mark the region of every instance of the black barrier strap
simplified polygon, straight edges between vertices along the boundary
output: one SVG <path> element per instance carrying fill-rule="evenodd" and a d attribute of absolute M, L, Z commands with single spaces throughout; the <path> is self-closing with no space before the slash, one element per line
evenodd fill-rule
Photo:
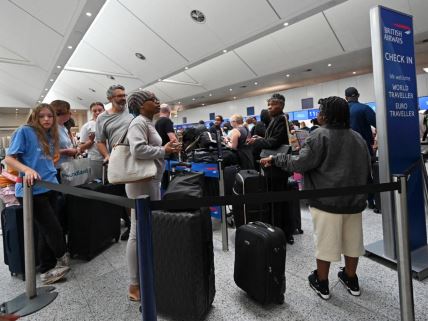
<path fill-rule="evenodd" d="M 405 176 L 409 176 L 414 169 L 417 168 L 418 165 L 420 165 L 422 161 L 420 157 L 418 160 L 413 163 L 404 171 L 403 175 Z M 397 175 L 395 176 L 400 176 L 398 175 Z"/>
<path fill-rule="evenodd" d="M 85 189 L 63 185 L 61 184 L 55 184 L 50 182 L 44 181 L 38 181 L 37 179 L 36 184 L 38 185 L 52 190 L 61 192 L 65 194 L 69 194 L 80 197 L 90 199 L 98 200 L 103 202 L 107 202 L 112 204 L 129 208 L 135 208 L 135 201 L 127 198 L 115 195 L 97 192 Z"/>
<path fill-rule="evenodd" d="M 186 198 L 178 200 L 158 201 L 151 201 L 151 209 L 154 210 L 183 209 L 205 207 L 211 206 L 230 205 L 254 204 L 280 202 L 291 200 L 306 199 L 310 199 L 337 196 L 374 193 L 400 190 L 400 184 L 396 182 L 390 183 L 374 184 L 359 186 L 313 190 L 293 191 L 295 190 L 287 191 L 270 192 L 260 193 L 252 193 L 244 195 L 222 196 L 213 196 L 198 198 Z"/>

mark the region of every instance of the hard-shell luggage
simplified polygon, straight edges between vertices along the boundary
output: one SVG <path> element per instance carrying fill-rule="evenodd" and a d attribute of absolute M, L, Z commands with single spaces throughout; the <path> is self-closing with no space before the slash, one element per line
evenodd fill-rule
<path fill-rule="evenodd" d="M 82 198 L 71 195 L 67 195 L 66 202 L 66 212 L 69 231 L 68 239 L 69 251 L 72 256 L 78 256 L 84 259 L 89 260 L 99 253 L 114 240 L 118 242 L 120 235 L 120 219 L 126 209 L 116 205 L 91 199 Z M 113 195 L 121 196 L 125 196 L 124 185 L 112 185 L 110 184 L 104 185 L 100 183 L 92 183 L 79 186 L 81 188 Z"/>
<path fill-rule="evenodd" d="M 156 303 L 158 311 L 171 317 L 175 320 L 200 320 L 208 311 L 214 299 L 215 293 L 214 258 L 212 236 L 212 228 L 209 210 L 204 208 L 196 211 L 171 212 L 167 211 L 152 211 L 153 217 L 152 223 L 153 233 L 154 267 L 155 271 Z"/>
<path fill-rule="evenodd" d="M 236 233 L 235 248 L 234 280 L 237 286 L 249 294 L 248 295 L 261 304 L 265 304 L 273 302 L 281 305 L 284 301 L 284 296 L 286 284 L 285 277 L 286 243 L 284 232 L 280 229 L 268 224 L 260 222 L 254 222 L 238 227 Z"/>
<path fill-rule="evenodd" d="M 3 237 L 3 246 L 4 262 L 9 268 L 11 275 L 16 276 L 21 276 L 24 281 L 25 279 L 25 268 L 24 245 L 23 209 L 22 206 L 11 206 L 3 209 L 1 213 L 1 225 Z M 34 234 L 35 238 L 34 243 L 36 249 L 37 247 L 37 230 L 34 228 Z M 38 261 L 38 257 L 36 253 L 36 265 Z"/>
<path fill-rule="evenodd" d="M 295 231 L 295 234 L 302 234 L 303 232 L 301 225 L 301 215 L 300 200 L 298 199 L 296 200 L 291 200 L 287 201 L 287 206 L 289 215 L 291 215 L 293 219 Z M 297 182 L 293 180 L 289 179 L 288 184 L 288 190 L 299 190 L 299 186 Z"/>
<path fill-rule="evenodd" d="M 262 193 L 267 191 L 267 183 L 265 178 L 258 172 L 254 170 L 240 170 L 236 176 L 233 191 L 235 195 L 243 195 L 251 193 Z M 269 204 L 243 204 L 241 205 L 234 205 L 233 210 L 234 220 L 236 227 L 246 224 L 253 221 L 257 221 L 270 222 L 270 211 Z"/>

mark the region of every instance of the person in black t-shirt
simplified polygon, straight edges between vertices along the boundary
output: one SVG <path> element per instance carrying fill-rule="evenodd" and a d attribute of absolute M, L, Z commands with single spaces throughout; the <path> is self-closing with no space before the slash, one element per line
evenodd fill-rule
<path fill-rule="evenodd" d="M 177 138 L 173 127 L 173 123 L 170 118 L 170 112 L 171 114 L 170 107 L 166 104 L 162 104 L 160 107 L 160 111 L 159 118 L 156 123 L 155 126 L 156 129 L 162 139 L 162 147 L 166 144 L 171 141 L 177 141 Z"/>

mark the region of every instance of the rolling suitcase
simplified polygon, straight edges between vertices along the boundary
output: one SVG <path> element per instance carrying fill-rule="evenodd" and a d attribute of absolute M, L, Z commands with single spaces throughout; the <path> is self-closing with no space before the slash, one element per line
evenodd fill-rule
<path fill-rule="evenodd" d="M 293 234 L 303 234 L 303 231 L 301 227 L 301 214 L 300 201 L 298 198 L 297 200 L 293 200 L 287 201 L 288 214 L 292 216 L 295 229 L 295 233 Z M 299 190 L 299 185 L 297 181 L 289 179 L 288 184 L 288 190 Z"/>
<path fill-rule="evenodd" d="M 236 176 L 233 191 L 235 195 L 244 195 L 250 193 L 261 193 L 267 191 L 267 186 L 266 179 L 258 172 L 254 170 L 240 170 Z M 268 204 L 243 204 L 241 205 L 234 205 L 233 210 L 234 220 L 236 227 L 246 224 L 253 221 L 257 221 L 270 222 L 270 210 Z"/>
<path fill-rule="evenodd" d="M 89 260 L 99 253 L 111 243 L 113 239 L 118 242 L 120 235 L 120 219 L 126 209 L 122 207 L 108 203 L 79 197 L 71 195 L 67 195 L 66 202 L 66 211 L 68 227 L 69 231 L 68 238 L 69 251 L 72 256 L 78 256 L 84 259 Z M 100 183 L 91 183 L 78 186 L 82 188 L 94 191 L 121 196 L 125 196 L 124 185 L 112 185 L 110 184 L 104 185 Z"/>
<path fill-rule="evenodd" d="M 156 296 L 156 305 L 159 312 L 178 320 L 200 320 L 208 311 L 214 299 L 215 293 L 214 258 L 212 236 L 212 228 L 209 210 L 205 208 L 200 210 L 175 212 L 161 211 L 153 211 L 152 225 L 153 229 L 153 244 Z"/>
<path fill-rule="evenodd" d="M 25 279 L 25 269 L 24 246 L 23 207 L 21 206 L 11 206 L 3 209 L 1 213 L 1 223 L 3 238 L 3 245 L 4 263 L 7 265 L 12 276 L 21 276 L 24 281 Z M 34 228 L 34 234 L 35 238 L 34 243 L 36 249 L 37 247 L 37 230 Z M 36 265 L 38 261 L 38 257 L 36 253 Z"/>
<path fill-rule="evenodd" d="M 284 232 L 280 229 L 265 223 L 259 222 L 252 222 L 238 228 L 236 232 L 235 249 L 234 279 L 237 286 L 249 294 L 248 295 L 261 304 L 265 304 L 273 302 L 280 304 L 284 303 L 284 296 L 286 283 L 285 278 L 286 242 Z"/>

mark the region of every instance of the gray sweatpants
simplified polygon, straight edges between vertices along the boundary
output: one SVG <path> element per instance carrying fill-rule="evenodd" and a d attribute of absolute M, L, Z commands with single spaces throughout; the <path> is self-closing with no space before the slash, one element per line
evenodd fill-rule
<path fill-rule="evenodd" d="M 137 240 L 136 229 L 136 220 L 135 211 L 133 208 L 131 211 L 131 224 L 130 233 L 127 245 L 126 253 L 128 264 L 129 276 L 131 285 L 139 285 L 139 273 L 137 255 L 137 245 L 136 238 Z M 149 195 L 151 200 L 160 200 L 160 179 L 154 179 L 148 182 L 130 183 L 125 185 L 126 195 L 127 193 L 128 198 L 134 199 L 140 195 Z"/>

